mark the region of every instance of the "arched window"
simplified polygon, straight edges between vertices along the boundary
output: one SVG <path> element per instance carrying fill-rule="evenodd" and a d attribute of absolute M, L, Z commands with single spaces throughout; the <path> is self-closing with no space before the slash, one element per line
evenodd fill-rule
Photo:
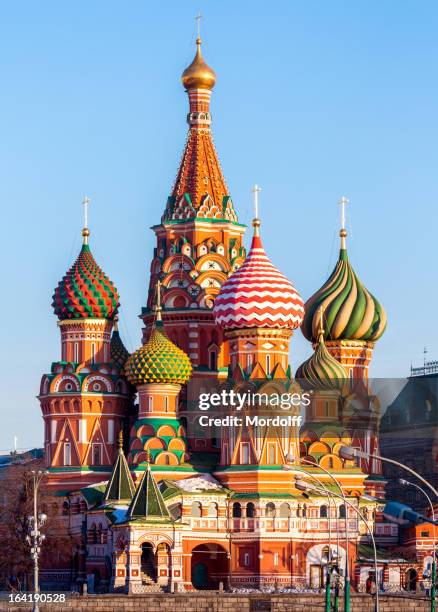
<path fill-rule="evenodd" d="M 302 515 L 303 517 L 307 517 L 307 507 L 305 503 L 303 506 Z"/>
<path fill-rule="evenodd" d="M 343 504 L 339 506 L 339 518 L 346 518 L 346 509 L 345 504 Z"/>
<path fill-rule="evenodd" d="M 369 519 L 369 514 L 368 509 L 366 506 L 362 511 L 363 516 L 366 521 L 370 520 Z"/>
<path fill-rule="evenodd" d="M 280 505 L 280 517 L 285 518 L 289 518 L 291 514 L 290 509 L 290 507 L 288 503 L 285 502 Z"/>
<path fill-rule="evenodd" d="M 240 503 L 236 502 L 233 505 L 232 510 L 232 514 L 233 518 L 240 518 L 242 513 Z"/>
<path fill-rule="evenodd" d="M 246 516 L 249 518 L 254 518 L 256 513 L 255 512 L 255 506 L 253 502 L 248 502 L 246 506 Z"/>
<path fill-rule="evenodd" d="M 213 502 L 212 501 L 209 505 L 208 510 L 208 516 L 213 517 L 217 517 L 218 513 L 218 508 L 217 503 Z"/>
<path fill-rule="evenodd" d="M 275 509 L 276 511 L 275 504 L 272 502 L 268 502 L 265 507 L 265 516 L 267 517 L 271 517 L 271 518 L 275 517 Z"/>
<path fill-rule="evenodd" d="M 191 509 L 191 516 L 194 517 L 201 517 L 202 511 L 202 506 L 200 502 L 196 501 L 195 500 L 192 504 Z"/>
<path fill-rule="evenodd" d="M 296 514 L 298 518 L 302 517 L 302 511 L 301 504 L 298 504 Z"/>
<path fill-rule="evenodd" d="M 327 518 L 328 516 L 328 509 L 327 505 L 322 505 L 320 508 L 320 518 Z"/>

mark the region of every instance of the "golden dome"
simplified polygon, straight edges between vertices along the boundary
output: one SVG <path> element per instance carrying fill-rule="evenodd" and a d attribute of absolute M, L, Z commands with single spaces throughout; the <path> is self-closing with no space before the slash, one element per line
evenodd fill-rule
<path fill-rule="evenodd" d="M 202 41 L 199 37 L 196 41 L 197 49 L 195 57 L 191 64 L 184 70 L 181 78 L 183 86 L 186 90 L 195 89 L 205 89 L 212 90 L 216 81 L 216 77 L 215 73 L 205 62 L 202 56 L 201 49 L 201 45 Z"/>

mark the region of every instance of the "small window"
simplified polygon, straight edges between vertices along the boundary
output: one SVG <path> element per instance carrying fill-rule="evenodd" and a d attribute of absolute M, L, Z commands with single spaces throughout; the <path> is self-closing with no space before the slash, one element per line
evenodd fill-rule
<path fill-rule="evenodd" d="M 270 355 L 266 355 L 266 374 L 269 375 L 271 371 L 271 357 Z"/>
<path fill-rule="evenodd" d="M 100 466 L 102 462 L 101 452 L 102 448 L 100 443 L 96 443 L 92 445 L 92 459 L 93 465 Z"/>
<path fill-rule="evenodd" d="M 421 531 L 421 537 L 429 537 L 429 531 Z"/>
<path fill-rule="evenodd" d="M 92 343 L 91 344 L 91 359 L 92 363 L 95 363 L 96 351 L 96 346 L 94 342 Z"/>
<path fill-rule="evenodd" d="M 320 508 L 320 518 L 327 518 L 328 514 L 328 508 L 326 505 L 322 505 Z"/>
<path fill-rule="evenodd" d="M 80 343 L 76 342 L 74 344 L 74 362 L 78 363 L 79 361 L 79 344 Z"/>
<path fill-rule="evenodd" d="M 64 465 L 66 466 L 70 466 L 71 464 L 71 444 L 67 442 L 65 443 L 64 444 Z"/>
<path fill-rule="evenodd" d="M 279 555 L 280 554 L 276 553 L 274 555 L 274 565 L 277 566 L 279 565 Z"/>
<path fill-rule="evenodd" d="M 244 566 L 248 567 L 250 564 L 250 554 L 248 553 L 244 553 Z"/>
<path fill-rule="evenodd" d="M 254 518 L 255 516 L 255 507 L 253 502 L 248 502 L 246 506 L 246 514 L 247 518 Z"/>
<path fill-rule="evenodd" d="M 165 411 L 167 414 L 169 407 L 169 400 L 168 396 L 165 396 L 164 401 L 165 407 Z"/>
<path fill-rule="evenodd" d="M 217 354 L 216 350 L 211 350 L 209 353 L 209 359 L 210 361 L 209 366 L 210 370 L 217 370 Z"/>
<path fill-rule="evenodd" d="M 249 459 L 250 451 L 248 442 L 244 442 L 242 443 L 241 444 L 241 464 L 245 465 L 249 464 L 250 460 Z"/>
<path fill-rule="evenodd" d="M 233 518 L 240 518 L 242 514 L 241 506 L 240 503 L 236 502 L 233 505 L 232 510 L 232 514 Z"/>
<path fill-rule="evenodd" d="M 201 517 L 202 511 L 202 507 L 200 502 L 196 501 L 195 500 L 192 504 L 191 511 L 191 516 L 194 517 Z"/>
<path fill-rule="evenodd" d="M 277 463 L 276 450 L 276 443 L 268 443 L 268 462 L 271 466 L 272 465 Z"/>
<path fill-rule="evenodd" d="M 150 413 L 153 409 L 153 397 L 151 396 L 149 396 L 148 401 L 148 409 Z"/>
<path fill-rule="evenodd" d="M 346 518 L 346 508 L 344 504 L 342 504 L 339 508 L 339 518 Z"/>

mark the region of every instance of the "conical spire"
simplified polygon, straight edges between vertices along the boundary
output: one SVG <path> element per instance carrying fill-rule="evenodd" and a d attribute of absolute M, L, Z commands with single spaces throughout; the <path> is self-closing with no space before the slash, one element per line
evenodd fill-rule
<path fill-rule="evenodd" d="M 203 219 L 223 220 L 237 222 L 237 217 L 220 165 L 211 134 L 210 98 L 216 77 L 214 72 L 204 61 L 201 51 L 201 41 L 199 37 L 196 42 L 197 48 L 194 60 L 182 75 L 182 81 L 188 95 L 190 108 L 187 117 L 189 128 L 187 140 L 177 175 L 162 221 L 174 220 Z"/>
<path fill-rule="evenodd" d="M 116 316 L 115 320 L 112 334 L 110 344 L 110 357 L 112 362 L 116 364 L 122 369 L 126 362 L 130 355 L 129 351 L 126 348 L 120 336 L 118 328 L 118 319 Z"/>
<path fill-rule="evenodd" d="M 171 518 L 159 489 L 155 481 L 150 468 L 150 464 L 148 461 L 147 468 L 137 489 L 128 511 L 128 519 L 143 518 L 155 520 L 171 520 Z"/>
<path fill-rule="evenodd" d="M 132 500 L 135 492 L 135 486 L 125 457 L 123 451 L 123 432 L 120 430 L 118 444 L 118 455 L 109 481 L 106 488 L 104 496 L 104 502 L 127 502 Z"/>

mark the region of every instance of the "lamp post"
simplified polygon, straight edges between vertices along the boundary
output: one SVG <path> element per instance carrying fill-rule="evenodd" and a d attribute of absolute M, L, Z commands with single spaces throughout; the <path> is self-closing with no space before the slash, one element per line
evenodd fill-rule
<path fill-rule="evenodd" d="M 436 545 L 435 524 L 432 525 L 433 531 L 433 547 L 431 581 L 431 612 L 435 612 L 436 608 Z M 414 487 L 420 491 L 426 498 L 430 507 L 433 521 L 436 522 L 435 512 L 433 504 L 430 497 L 424 489 L 421 486 L 401 478 L 400 477 L 399 482 L 402 486 L 410 486 Z"/>
<path fill-rule="evenodd" d="M 336 485 L 343 499 L 346 511 L 345 516 L 345 529 L 346 551 L 344 586 L 344 612 L 350 612 L 351 607 L 350 596 L 351 588 L 349 570 L 349 540 L 348 521 L 347 502 L 345 494 L 339 481 L 325 468 L 319 465 L 317 465 L 306 459 L 300 458 L 298 462 L 314 467 L 316 467 L 326 474 Z M 295 458 L 289 453 L 286 458 L 292 462 Z"/>
<path fill-rule="evenodd" d="M 406 470 L 417 478 L 431 490 L 438 499 L 438 491 L 425 479 L 419 474 L 411 468 L 395 460 L 366 452 L 353 447 L 343 446 L 339 450 L 339 456 L 345 460 L 353 460 L 356 458 L 372 458 L 395 465 L 400 468 Z"/>
<path fill-rule="evenodd" d="M 305 471 L 303 468 L 286 464 L 284 467 L 287 470 L 299 471 L 305 474 L 309 478 L 324 489 L 324 491 L 328 500 L 329 508 L 328 522 L 330 559 L 332 557 L 331 548 L 331 512 L 332 502 L 335 511 L 336 527 L 336 539 L 337 543 L 336 554 L 337 562 L 339 565 L 339 523 L 336 503 L 330 490 L 314 476 Z M 331 582 L 327 576 L 326 585 L 326 609 L 330 611 L 331 591 Z M 339 583 L 337 582 L 335 589 L 335 612 L 338 612 L 339 606 Z M 304 460 L 302 460 L 303 463 L 311 463 Z"/>
<path fill-rule="evenodd" d="M 38 612 L 39 608 L 36 595 L 40 593 L 39 584 L 39 554 L 41 549 L 41 545 L 46 536 L 39 531 L 44 525 L 47 519 L 47 515 L 43 513 L 38 513 L 37 504 L 37 499 L 39 486 L 43 478 L 49 472 L 41 470 L 31 470 L 31 474 L 33 485 L 33 515 L 28 516 L 28 528 L 29 532 L 26 538 L 27 543 L 31 546 L 30 552 L 34 563 L 34 599 L 33 612 Z"/>
<path fill-rule="evenodd" d="M 377 580 L 377 551 L 374 536 L 371 528 L 361 512 L 349 501 L 345 499 L 346 504 L 354 510 L 359 517 L 364 522 L 366 526 L 372 541 L 374 552 L 374 560 L 376 580 L 376 589 L 375 612 L 379 612 L 379 590 Z M 297 489 L 305 491 L 315 489 L 313 490 L 321 491 L 321 489 L 317 487 L 308 484 L 304 479 L 297 477 L 296 480 L 295 485 Z M 344 499 L 342 495 L 332 492 L 332 495 L 340 499 Z"/>
<path fill-rule="evenodd" d="M 331 570 L 330 572 L 332 554 L 331 549 L 331 515 L 332 501 L 334 504 L 337 529 L 337 559 L 339 563 L 339 538 L 338 519 L 336 509 L 336 503 L 333 498 L 331 492 L 327 489 L 323 483 L 320 483 L 317 478 L 310 474 L 299 468 L 291 468 L 288 466 L 284 466 L 288 469 L 296 469 L 301 472 L 317 483 L 323 490 L 327 498 L 329 507 L 328 521 L 329 543 L 329 550 L 327 562 L 327 566 L 325 586 L 325 612 L 330 612 L 331 604 Z M 335 601 L 335 608 L 337 611 L 337 604 Z"/>

